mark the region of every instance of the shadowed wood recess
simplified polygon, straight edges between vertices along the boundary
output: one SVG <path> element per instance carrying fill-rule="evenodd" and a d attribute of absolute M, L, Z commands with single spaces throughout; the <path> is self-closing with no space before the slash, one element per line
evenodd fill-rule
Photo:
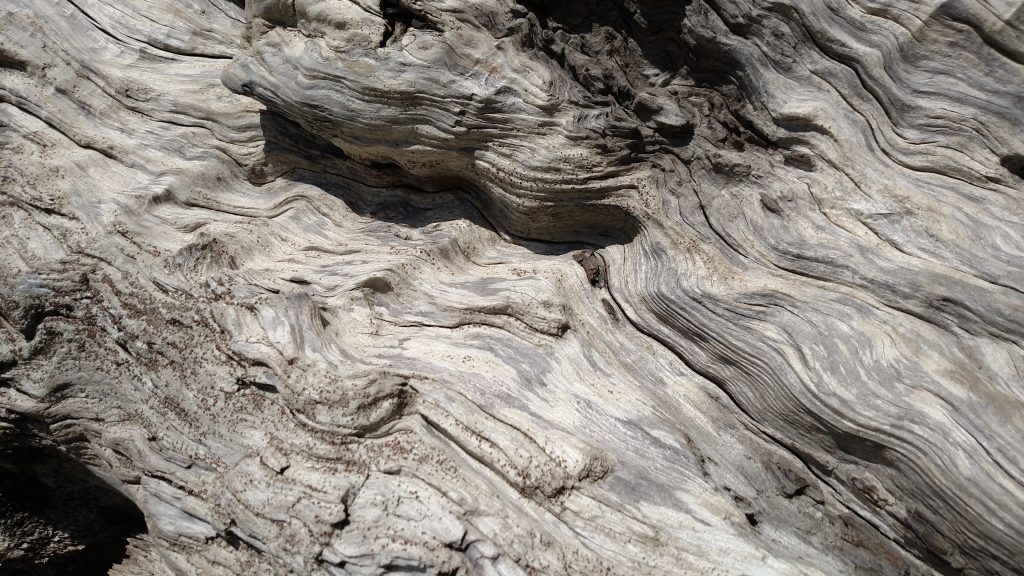
<path fill-rule="evenodd" d="M 0 25 L 0 574 L 23 575 L 623 575 L 1018 575 L 1024 573 L 1024 0 L 1 0 Z"/>

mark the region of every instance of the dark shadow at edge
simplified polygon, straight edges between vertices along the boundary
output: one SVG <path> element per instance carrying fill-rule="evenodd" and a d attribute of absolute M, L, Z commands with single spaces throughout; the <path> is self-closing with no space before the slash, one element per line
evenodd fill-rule
<path fill-rule="evenodd" d="M 73 457 L 55 446 L 46 445 L 27 436 L 2 436 L 0 440 L 0 533 L 16 530 L 43 532 L 42 536 L 22 542 L 22 555 L 16 558 L 0 559 L 0 572 L 5 576 L 98 576 L 108 574 L 111 567 L 125 559 L 129 538 L 143 534 L 147 531 L 144 515 L 132 501 L 99 479 Z M 53 532 L 65 534 L 70 545 L 81 549 L 66 549 L 56 555 L 45 546 L 53 541 Z"/>

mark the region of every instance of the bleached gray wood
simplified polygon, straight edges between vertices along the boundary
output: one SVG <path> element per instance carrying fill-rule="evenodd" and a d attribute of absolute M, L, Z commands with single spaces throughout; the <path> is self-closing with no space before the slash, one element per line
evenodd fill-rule
<path fill-rule="evenodd" d="M 42 471 L 58 465 L 42 457 L 58 449 L 136 505 L 147 521 L 110 574 L 939 574 L 1018 574 L 1024 564 L 1024 5 L 1019 1 L 804 0 L 529 0 L 248 0 L 5 0 L 0 12 L 0 446 L 38 449 Z M 79 544 L 46 519 L 0 513 L 0 564 L 71 556 Z M 0 450 L 0 466 L 14 466 L 14 448 Z"/>

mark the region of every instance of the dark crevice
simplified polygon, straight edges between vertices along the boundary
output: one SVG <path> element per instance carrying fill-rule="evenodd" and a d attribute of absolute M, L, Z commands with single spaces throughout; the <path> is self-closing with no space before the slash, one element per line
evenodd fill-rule
<path fill-rule="evenodd" d="M 13 358 L 4 358 L 0 360 L 0 388 L 7 387 L 7 380 L 4 375 L 14 369 L 18 364 L 18 360 Z"/>
<path fill-rule="evenodd" d="M 794 491 L 790 493 L 784 494 L 784 498 L 788 499 L 792 499 L 798 497 L 803 496 L 806 492 L 809 489 L 810 485 L 802 485 L 794 490 Z"/>
<path fill-rule="evenodd" d="M 1000 163 L 1003 168 L 1018 178 L 1024 180 L 1024 155 L 1016 154 L 1011 154 L 1000 159 Z"/>
<path fill-rule="evenodd" d="M 350 519 L 346 514 L 346 517 L 338 521 L 331 524 L 331 527 L 335 530 L 339 532 L 344 531 L 350 524 Z"/>
<path fill-rule="evenodd" d="M 237 535 L 230 531 L 226 531 L 220 535 L 223 540 L 230 546 L 235 550 L 239 550 L 242 545 L 242 541 Z"/>
<path fill-rule="evenodd" d="M 217 537 L 221 539 L 233 549 L 238 550 L 245 548 L 258 554 L 263 553 L 261 549 L 254 546 L 252 542 L 246 538 L 244 533 L 237 528 L 236 522 L 232 519 L 225 530 L 217 533 Z"/>
<path fill-rule="evenodd" d="M 0 69 L 10 69 L 23 72 L 27 70 L 28 66 L 28 63 L 15 56 L 1 50 L 0 51 Z"/>
<path fill-rule="evenodd" d="M 669 145 L 676 148 L 685 148 L 689 146 L 693 139 L 695 134 L 695 127 L 691 124 L 685 124 L 681 126 L 668 126 L 658 125 L 655 129 L 659 136 L 665 138 Z"/>
<path fill-rule="evenodd" d="M 576 262 L 583 268 L 590 284 L 595 287 L 602 288 L 607 285 L 607 267 L 602 257 L 592 250 L 588 249 L 576 253 L 573 257 Z"/>
<path fill-rule="evenodd" d="M 624 37 L 634 40 L 646 59 L 661 70 L 678 70 L 683 66 L 685 49 L 681 41 L 682 33 L 681 22 L 685 19 L 690 0 L 647 0 L 643 2 L 625 2 L 617 0 L 518 0 L 520 4 L 534 14 L 541 30 L 562 31 L 570 35 L 580 36 L 592 33 L 598 28 L 609 28 Z"/>
<path fill-rule="evenodd" d="M 276 394 L 280 392 L 276 386 L 268 383 L 248 381 L 238 383 L 239 389 L 245 389 L 249 388 L 272 394 Z"/>
<path fill-rule="evenodd" d="M 20 331 L 27 342 L 32 342 L 37 336 L 38 330 L 45 320 L 51 317 L 60 316 L 55 311 L 42 309 L 38 307 L 33 307 L 28 313 L 24 319 Z"/>
<path fill-rule="evenodd" d="M 80 463 L 57 447 L 44 445 L 20 437 L 0 439 L 0 540 L 20 542 L 18 553 L 2 558 L 2 573 L 6 576 L 100 576 L 125 559 L 129 540 L 146 532 L 145 517 L 132 501 L 97 478 Z"/>
<path fill-rule="evenodd" d="M 436 27 L 431 24 L 428 19 L 397 0 L 381 0 L 380 8 L 385 20 L 386 27 L 379 45 L 380 48 L 384 48 L 400 40 L 409 29 L 427 30 L 438 31 Z"/>

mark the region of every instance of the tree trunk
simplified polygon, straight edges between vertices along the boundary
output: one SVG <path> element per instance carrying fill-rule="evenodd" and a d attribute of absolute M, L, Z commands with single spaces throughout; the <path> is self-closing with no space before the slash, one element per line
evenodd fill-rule
<path fill-rule="evenodd" d="M 1021 574 L 1024 556 L 1024 3 L 1016 0 L 249 0 L 6 0 L 0 6 L 0 390 L 0 574 L 15 574 L 616 575 L 693 574 Z"/>

